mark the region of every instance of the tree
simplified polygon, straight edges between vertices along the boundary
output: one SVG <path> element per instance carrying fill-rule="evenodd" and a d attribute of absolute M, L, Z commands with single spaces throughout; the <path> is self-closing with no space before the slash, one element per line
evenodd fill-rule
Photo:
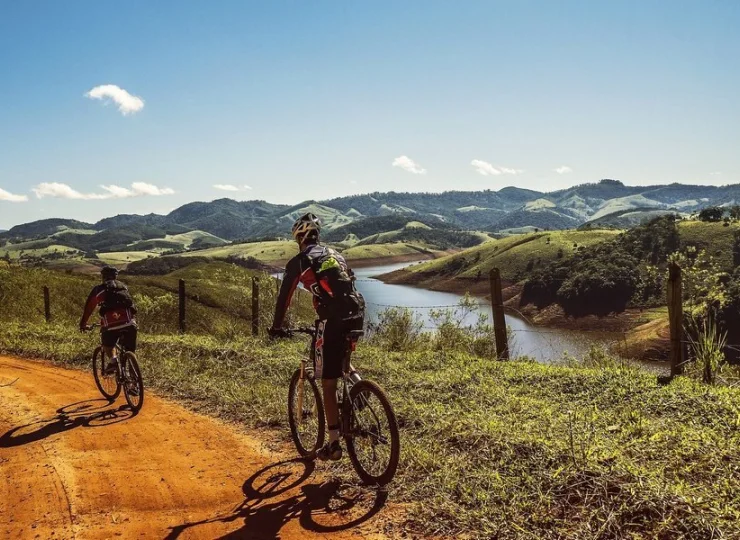
<path fill-rule="evenodd" d="M 723 216 L 724 210 L 720 207 L 715 206 L 711 206 L 703 209 L 699 212 L 699 220 L 706 222 L 717 222 L 721 221 Z"/>
<path fill-rule="evenodd" d="M 729 208 L 729 215 L 732 220 L 740 220 L 740 205 L 734 205 Z"/>

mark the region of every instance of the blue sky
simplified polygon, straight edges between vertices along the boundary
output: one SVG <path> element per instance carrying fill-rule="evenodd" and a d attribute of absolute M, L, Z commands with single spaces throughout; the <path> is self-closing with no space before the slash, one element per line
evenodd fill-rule
<path fill-rule="evenodd" d="M 740 100 L 736 99 L 740 81 L 740 1 L 570 1 L 246 2 L 0 2 L 0 222 L 0 228 L 48 216 L 92 220 L 119 213 L 166 212 L 186 202 L 227 197 L 289 203 L 373 191 L 441 191 L 449 189 L 499 189 L 507 185 L 549 190 L 607 177 L 633 184 L 684 182 L 714 184 L 740 183 Z M 123 113 L 110 96 L 103 85 L 115 85 L 123 99 Z M 239 187 L 240 191 L 223 191 L 214 185 Z"/>

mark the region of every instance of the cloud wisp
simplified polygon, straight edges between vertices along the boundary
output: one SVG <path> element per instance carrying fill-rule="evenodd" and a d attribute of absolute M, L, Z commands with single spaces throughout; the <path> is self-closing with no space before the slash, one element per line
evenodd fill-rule
<path fill-rule="evenodd" d="M 105 193 L 82 193 L 63 183 L 52 182 L 50 183 L 42 183 L 32 188 L 38 199 L 47 197 L 77 200 L 100 200 L 137 197 L 142 196 L 153 196 L 170 195 L 175 193 L 173 189 L 169 188 L 161 188 L 155 185 L 143 182 L 135 182 L 128 188 L 115 185 L 100 185 Z"/>
<path fill-rule="evenodd" d="M 141 98 L 132 94 L 116 85 L 110 84 L 96 86 L 86 93 L 85 97 L 92 99 L 103 100 L 106 104 L 112 101 L 118 106 L 118 110 L 125 116 L 141 111 L 144 107 L 144 100 Z"/>
<path fill-rule="evenodd" d="M 554 169 L 554 173 L 555 172 L 560 175 L 572 173 L 573 169 L 568 166 L 564 165 Z"/>
<path fill-rule="evenodd" d="M 1 188 L 0 189 L 0 201 L 15 202 L 24 202 L 28 201 L 28 196 L 24 195 L 19 195 L 13 194 Z"/>
<path fill-rule="evenodd" d="M 402 155 L 394 159 L 391 166 L 401 168 L 411 173 L 424 175 L 428 172 L 421 165 L 417 163 L 406 155 Z"/>
<path fill-rule="evenodd" d="M 239 186 L 228 184 L 216 184 L 212 186 L 218 190 L 234 192 L 247 191 L 252 190 L 251 186 L 245 185 Z"/>
<path fill-rule="evenodd" d="M 477 159 L 473 159 L 470 163 L 478 173 L 484 176 L 496 176 L 504 174 L 517 175 L 525 172 L 521 169 L 516 169 L 507 167 L 497 166 L 485 161 Z"/>

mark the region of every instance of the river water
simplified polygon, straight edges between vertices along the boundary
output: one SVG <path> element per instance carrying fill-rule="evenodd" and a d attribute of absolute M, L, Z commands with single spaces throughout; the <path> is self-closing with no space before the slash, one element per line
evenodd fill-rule
<path fill-rule="evenodd" d="M 366 299 L 368 320 L 375 321 L 379 313 L 391 306 L 402 307 L 412 309 L 418 316 L 427 330 L 433 331 L 434 323 L 429 313 L 438 306 L 456 306 L 462 297 L 460 294 L 434 291 L 405 285 L 387 284 L 373 277 L 409 266 L 410 262 L 396 264 L 355 269 L 355 273 L 358 280 L 356 286 Z M 587 353 L 591 345 L 606 342 L 615 337 L 607 335 L 538 327 L 530 324 L 523 318 L 507 314 L 506 321 L 512 332 L 514 342 L 509 344 L 513 356 L 528 356 L 544 363 L 556 363 L 563 360 L 565 354 L 580 357 Z M 484 298 L 475 298 L 480 305 L 463 319 L 464 325 L 474 325 L 482 312 L 490 324 L 491 309 L 490 302 Z"/>

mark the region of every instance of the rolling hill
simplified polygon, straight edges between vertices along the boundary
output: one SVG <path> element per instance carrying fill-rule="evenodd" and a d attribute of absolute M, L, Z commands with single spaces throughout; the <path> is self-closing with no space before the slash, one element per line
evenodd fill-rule
<path fill-rule="evenodd" d="M 519 233 L 573 229 L 586 225 L 594 227 L 631 227 L 665 213 L 689 214 L 709 205 L 730 205 L 740 201 L 740 184 L 720 187 L 676 184 L 657 186 L 628 186 L 616 180 L 604 180 L 547 193 L 514 187 L 473 192 L 453 191 L 441 193 L 371 193 L 318 201 L 307 201 L 291 206 L 258 200 L 240 201 L 224 198 L 208 202 L 191 202 L 165 215 L 119 215 L 103 219 L 93 224 L 70 219 L 45 219 L 16 226 L 0 234 L 0 254 L 23 251 L 26 256 L 48 255 L 48 247 L 69 255 L 131 252 L 157 254 L 164 252 L 204 249 L 218 250 L 230 242 L 242 244 L 256 240 L 276 240 L 289 237 L 290 228 L 296 217 L 310 210 L 323 220 L 325 238 L 344 247 L 400 242 L 438 249 L 470 247 L 485 239 L 479 231 L 494 233 Z M 418 222 L 434 230 L 407 227 L 408 222 Z M 26 242 L 42 240 L 47 243 L 30 246 Z M 123 260 L 130 260 L 134 255 L 124 255 Z M 235 247 L 233 251 L 242 252 L 246 249 Z"/>

